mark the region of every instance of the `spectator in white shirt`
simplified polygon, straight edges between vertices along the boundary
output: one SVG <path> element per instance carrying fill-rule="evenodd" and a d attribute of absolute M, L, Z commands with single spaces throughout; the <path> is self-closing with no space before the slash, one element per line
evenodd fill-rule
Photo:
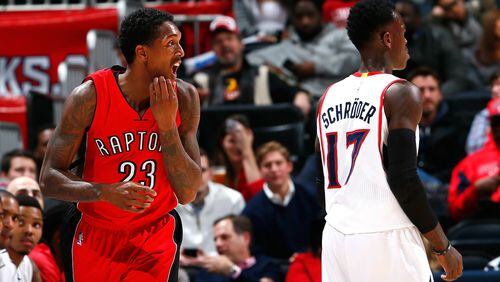
<path fill-rule="evenodd" d="M 194 201 L 186 205 L 178 205 L 177 210 L 182 220 L 183 226 L 183 235 L 182 250 L 180 259 L 181 265 L 187 266 L 190 265 L 189 261 L 189 256 L 195 256 L 199 249 L 206 254 L 217 254 L 214 241 L 213 224 L 216 219 L 232 214 L 238 214 L 243 210 L 245 203 L 241 194 L 235 190 L 221 184 L 212 182 L 212 172 L 209 159 L 205 151 L 200 149 L 202 176 L 203 182 L 198 192 Z"/>

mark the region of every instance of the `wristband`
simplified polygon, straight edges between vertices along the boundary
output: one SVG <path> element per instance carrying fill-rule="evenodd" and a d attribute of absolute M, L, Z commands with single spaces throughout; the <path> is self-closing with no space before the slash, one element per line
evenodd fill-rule
<path fill-rule="evenodd" d="M 450 241 L 448 241 L 448 245 L 447 246 L 444 250 L 439 251 L 435 250 L 432 246 L 432 252 L 437 255 L 440 256 L 444 255 L 451 249 L 451 245 Z"/>

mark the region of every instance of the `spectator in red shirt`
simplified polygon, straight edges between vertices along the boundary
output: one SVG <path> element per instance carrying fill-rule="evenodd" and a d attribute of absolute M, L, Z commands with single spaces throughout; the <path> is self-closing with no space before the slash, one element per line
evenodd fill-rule
<path fill-rule="evenodd" d="M 313 225 L 310 231 L 311 243 L 310 250 L 306 252 L 296 254 L 291 260 L 291 263 L 286 278 L 285 282 L 321 282 L 321 256 L 322 234 L 325 222 L 324 218 L 322 217 L 314 220 Z"/>
<path fill-rule="evenodd" d="M 485 145 L 482 149 L 470 155 L 461 161 L 454 169 L 450 185 L 448 202 L 451 217 L 457 221 L 467 217 L 493 217 L 499 215 L 498 210 L 500 210 L 500 105 L 500 98 L 496 98 L 488 104 L 488 108 L 491 132 Z"/>
<path fill-rule="evenodd" d="M 253 148 L 253 134 L 248 119 L 242 115 L 235 115 L 226 119 L 222 129 L 220 130 L 217 144 L 221 157 L 226 169 L 226 174 L 225 185 L 229 187 L 233 187 L 241 193 L 247 202 L 256 194 L 261 191 L 264 183 L 257 164 Z"/>

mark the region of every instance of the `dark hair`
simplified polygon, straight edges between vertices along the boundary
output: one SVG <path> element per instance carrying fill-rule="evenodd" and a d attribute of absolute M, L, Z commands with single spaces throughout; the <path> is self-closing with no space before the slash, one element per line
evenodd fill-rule
<path fill-rule="evenodd" d="M 2 189 L 0 189 L 0 197 L 8 198 L 12 198 L 17 200 L 15 195 L 6 190 Z"/>
<path fill-rule="evenodd" d="M 404 4 L 409 5 L 412 9 L 416 16 L 420 17 L 421 15 L 420 5 L 419 7 L 414 1 L 410 0 L 400 0 L 395 3 L 397 4 Z"/>
<path fill-rule="evenodd" d="M 231 214 L 220 218 L 214 221 L 214 226 L 218 224 L 220 222 L 227 219 L 231 221 L 232 222 L 235 233 L 240 235 L 245 232 L 252 234 L 252 226 L 251 222 L 247 217 L 243 216 L 239 216 Z"/>
<path fill-rule="evenodd" d="M 56 125 L 51 123 L 46 123 L 48 124 L 44 124 L 38 127 L 36 133 L 37 138 L 39 134 L 48 129 L 55 129 L 56 127 Z"/>
<path fill-rule="evenodd" d="M 135 49 L 137 45 L 143 45 L 151 43 L 157 35 L 158 28 L 165 22 L 173 22 L 173 15 L 169 13 L 151 8 L 142 8 L 132 13 L 125 18 L 121 24 L 120 29 L 120 33 L 118 39 L 120 48 L 128 64 L 133 62 L 135 58 Z"/>
<path fill-rule="evenodd" d="M 229 133 L 230 127 L 227 122 L 230 120 L 236 121 L 242 124 L 246 129 L 251 129 L 250 123 L 248 119 L 245 115 L 239 114 L 235 114 L 227 117 L 223 124 L 219 127 L 217 135 L 217 141 L 216 148 L 217 154 L 215 159 L 220 163 L 222 162 L 226 168 L 226 180 L 231 180 L 235 178 L 237 173 L 233 168 L 223 148 L 223 140 L 225 136 Z M 226 183 L 227 186 L 230 183 Z"/>
<path fill-rule="evenodd" d="M 43 213 L 42 207 L 40 205 L 38 201 L 34 198 L 30 196 L 24 195 L 17 195 L 16 198 L 18 202 L 20 207 L 22 206 L 33 207 L 38 209 Z"/>
<path fill-rule="evenodd" d="M 63 219 L 66 213 L 70 206 L 70 204 L 66 203 L 62 203 L 54 206 L 44 212 L 43 217 L 44 225 L 43 223 L 42 241 L 46 243 L 51 249 L 56 246 L 52 246 L 52 238 L 55 233 L 59 230 L 61 225 L 62 225 Z"/>
<path fill-rule="evenodd" d="M 297 4 L 301 2 L 312 2 L 314 5 L 318 10 L 321 14 L 324 2 L 323 0 L 296 0 L 293 2 L 293 6 L 292 11 L 295 12 Z"/>
<path fill-rule="evenodd" d="M 394 20 L 394 10 L 395 8 L 393 3 L 387 0 L 364 0 L 355 4 L 350 10 L 346 27 L 349 38 L 358 50 L 360 50 L 371 39 L 373 35 L 378 29 Z"/>
<path fill-rule="evenodd" d="M 500 68 L 498 68 L 498 70 L 497 68 L 491 76 L 490 79 L 490 84 L 494 84 L 493 83 L 496 79 L 500 78 Z"/>
<path fill-rule="evenodd" d="M 415 69 L 408 75 L 408 79 L 407 80 L 411 82 L 411 81 L 417 77 L 421 76 L 425 77 L 430 76 L 434 78 L 438 83 L 439 86 L 440 82 L 440 78 L 437 72 L 432 69 L 428 67 L 419 67 Z"/>
<path fill-rule="evenodd" d="M 31 159 L 36 165 L 36 160 L 32 153 L 26 150 L 20 149 L 15 149 L 6 153 L 2 156 L 1 165 L 1 171 L 4 173 L 8 173 L 11 167 L 11 162 L 13 158 L 18 157 L 22 157 Z"/>
<path fill-rule="evenodd" d="M 478 61 L 485 65 L 492 65 L 497 59 L 496 55 L 496 51 L 498 47 L 497 41 L 495 33 L 496 25 L 497 20 L 500 18 L 500 9 L 494 9 L 484 14 L 483 19 L 483 29 L 479 44 L 477 53 L 477 57 Z"/>

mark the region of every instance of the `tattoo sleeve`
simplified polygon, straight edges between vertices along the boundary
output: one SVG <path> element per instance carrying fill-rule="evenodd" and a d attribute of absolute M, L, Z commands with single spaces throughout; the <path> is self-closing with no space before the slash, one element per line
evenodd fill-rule
<path fill-rule="evenodd" d="M 180 203 L 185 204 L 193 200 L 198 190 L 201 183 L 201 175 L 199 147 L 196 138 L 196 133 L 200 117 L 200 109 L 198 93 L 192 85 L 180 81 L 178 84 L 178 94 L 179 108 L 181 119 L 181 126 L 165 132 L 160 132 L 160 136 L 162 148 L 163 159 L 167 176 L 174 191 Z"/>
<path fill-rule="evenodd" d="M 87 81 L 75 89 L 67 99 L 63 111 L 62 119 L 49 143 L 47 151 L 42 167 L 40 180 L 42 191 L 45 196 L 67 201 L 94 201 L 98 199 L 100 194 L 99 185 L 95 185 L 84 181 L 69 171 L 69 167 L 78 150 L 87 127 L 91 124 L 96 105 L 96 93 L 92 81 Z"/>

